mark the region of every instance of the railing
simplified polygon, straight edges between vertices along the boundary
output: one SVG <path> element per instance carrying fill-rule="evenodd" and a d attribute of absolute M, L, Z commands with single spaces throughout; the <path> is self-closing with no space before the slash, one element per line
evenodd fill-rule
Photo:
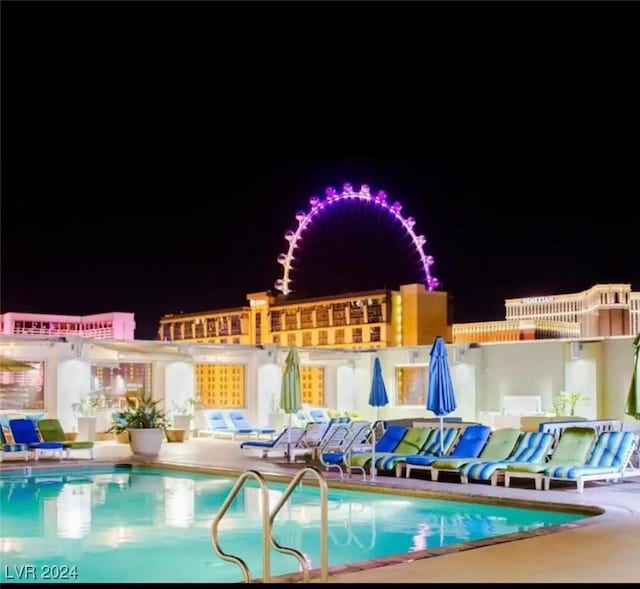
<path fill-rule="evenodd" d="M 262 550 L 263 572 L 263 579 L 266 583 L 270 578 L 270 565 L 269 540 L 271 536 L 269 512 L 269 494 L 267 484 L 264 478 L 259 472 L 252 470 L 248 470 L 240 476 L 213 520 L 211 528 L 211 539 L 215 552 L 224 560 L 235 563 L 241 568 L 244 579 L 247 583 L 251 582 L 251 577 L 249 569 L 245 561 L 239 557 L 224 552 L 220 546 L 219 539 L 219 526 L 220 522 L 228 510 L 232 502 L 236 497 L 248 479 L 253 478 L 258 481 L 261 490 L 262 510 L 262 529 L 263 541 Z"/>
<path fill-rule="evenodd" d="M 270 567 L 270 545 L 280 552 L 294 556 L 301 565 L 304 582 L 309 582 L 309 565 L 303 553 L 294 548 L 280 545 L 273 536 L 273 524 L 276 517 L 293 492 L 301 484 L 305 474 L 313 474 L 317 477 L 320 490 L 321 524 L 320 540 L 321 564 L 321 581 L 326 583 L 328 576 L 328 489 L 326 481 L 318 469 L 311 467 L 305 467 L 298 472 L 283 493 L 281 498 L 270 514 L 269 505 L 269 491 L 265 478 L 259 472 L 252 470 L 245 471 L 238 479 L 218 512 L 214 518 L 211 527 L 211 539 L 214 550 L 222 559 L 237 564 L 241 569 L 245 582 L 249 583 L 253 580 L 248 566 L 242 558 L 225 552 L 221 548 L 219 540 L 219 525 L 231 504 L 249 478 L 257 480 L 260 486 L 262 506 L 262 542 L 263 582 L 269 582 L 271 578 Z"/>
<path fill-rule="evenodd" d="M 276 517 L 293 492 L 302 482 L 302 480 L 307 473 L 315 475 L 318 480 L 320 490 L 321 524 L 320 539 L 321 567 L 321 582 L 327 582 L 328 576 L 328 490 L 326 481 L 318 469 L 310 466 L 300 470 L 292 480 L 274 509 L 269 519 L 269 539 L 273 547 L 280 552 L 293 556 L 297 559 L 301 566 L 303 574 L 303 580 L 305 583 L 309 582 L 309 565 L 303 553 L 296 549 L 280 545 L 273 536 L 273 524 Z"/>

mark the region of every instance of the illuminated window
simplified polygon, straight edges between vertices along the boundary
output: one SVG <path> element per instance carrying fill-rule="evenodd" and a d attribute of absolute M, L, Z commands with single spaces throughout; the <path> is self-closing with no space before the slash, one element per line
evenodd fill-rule
<path fill-rule="evenodd" d="M 325 330 L 320 330 L 318 336 L 319 334 L 319 345 L 327 345 L 328 343 L 328 332 Z"/>
<path fill-rule="evenodd" d="M 220 364 L 199 364 L 194 367 L 196 382 L 196 388 L 200 393 L 202 400 L 203 408 L 241 408 L 245 406 L 245 376 L 244 365 Z"/>
<path fill-rule="evenodd" d="M 396 379 L 397 401 L 397 405 L 417 405 L 424 406 L 426 402 L 426 396 L 428 384 L 428 366 L 404 366 L 402 367 L 396 367 L 395 374 Z"/>
<path fill-rule="evenodd" d="M 303 341 L 302 345 L 305 346 L 312 346 L 312 332 L 304 332 L 303 335 Z"/>
<path fill-rule="evenodd" d="M 294 333 L 291 333 L 287 334 L 287 345 L 290 346 L 295 346 L 296 344 L 296 334 Z"/>
<path fill-rule="evenodd" d="M 307 366 L 301 366 L 301 383 L 302 401 L 307 404 L 319 406 L 324 406 L 324 368 L 315 366 L 311 367 Z"/>
<path fill-rule="evenodd" d="M 337 329 L 334 336 L 335 338 L 335 344 L 344 344 L 345 340 L 345 334 L 344 329 Z"/>
<path fill-rule="evenodd" d="M 381 328 L 380 326 L 370 327 L 370 337 L 369 341 L 372 342 L 380 342 L 381 340 Z"/>

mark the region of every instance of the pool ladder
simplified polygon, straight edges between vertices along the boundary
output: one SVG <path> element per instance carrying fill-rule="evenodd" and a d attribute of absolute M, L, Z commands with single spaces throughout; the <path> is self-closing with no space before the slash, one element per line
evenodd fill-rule
<path fill-rule="evenodd" d="M 320 536 L 321 564 L 321 581 L 326 583 L 328 576 L 328 489 L 326 481 L 321 472 L 316 468 L 309 466 L 301 469 L 291 481 L 271 513 L 269 509 L 269 490 L 266 480 L 262 474 L 255 470 L 247 470 L 240 476 L 213 520 L 211 527 L 211 539 L 214 550 L 222 559 L 236 564 L 241 568 L 245 583 L 250 583 L 252 580 L 249 568 L 242 558 L 227 553 L 222 550 L 219 540 L 219 525 L 231 504 L 247 481 L 252 478 L 258 482 L 261 492 L 261 503 L 263 542 L 262 551 L 263 573 L 262 582 L 269 582 L 271 578 L 270 567 L 270 545 L 277 551 L 296 557 L 301 567 L 303 575 L 303 582 L 309 583 L 309 565 L 303 553 L 292 547 L 281 546 L 273 536 L 273 525 L 276 517 L 288 500 L 295 489 L 300 485 L 306 474 L 313 474 L 317 478 L 320 490 L 321 531 Z"/>

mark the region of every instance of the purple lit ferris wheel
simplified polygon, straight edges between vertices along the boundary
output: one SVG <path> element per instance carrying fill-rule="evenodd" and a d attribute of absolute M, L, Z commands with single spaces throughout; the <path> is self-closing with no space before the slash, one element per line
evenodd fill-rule
<path fill-rule="evenodd" d="M 311 209 L 307 212 L 299 211 L 295 214 L 298 224 L 297 230 L 287 230 L 284 237 L 289 242 L 288 251 L 279 255 L 277 260 L 283 267 L 283 276 L 275 281 L 274 287 L 285 295 L 291 293 L 291 274 L 295 253 L 303 234 L 311 225 L 314 219 L 324 211 L 339 203 L 349 201 L 358 201 L 386 211 L 390 216 L 401 224 L 417 252 L 424 277 L 424 284 L 428 290 L 433 290 L 439 286 L 439 280 L 431 275 L 430 268 L 434 262 L 433 256 L 425 254 L 423 247 L 426 243 L 425 235 L 417 235 L 414 230 L 415 221 L 414 217 L 404 217 L 401 213 L 402 206 L 400 202 L 396 201 L 389 203 L 385 191 L 379 191 L 375 196 L 371 194 L 369 186 L 362 185 L 359 192 L 355 192 L 351 184 L 347 183 L 343 187 L 342 193 L 337 193 L 334 188 L 326 188 L 326 198 L 310 197 Z"/>

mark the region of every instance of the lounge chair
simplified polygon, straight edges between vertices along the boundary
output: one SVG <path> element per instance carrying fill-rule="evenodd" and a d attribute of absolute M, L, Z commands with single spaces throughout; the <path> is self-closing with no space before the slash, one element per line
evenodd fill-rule
<path fill-rule="evenodd" d="M 306 426 L 302 435 L 298 441 L 295 447 L 291 448 L 290 459 L 295 460 L 300 456 L 309 456 L 309 458 L 313 458 L 317 450 L 330 427 L 328 423 L 321 423 L 309 422 Z"/>
<path fill-rule="evenodd" d="M 430 471 L 432 480 L 437 482 L 440 472 L 454 472 L 459 474 L 461 468 L 467 464 L 475 462 L 505 460 L 513 451 L 521 435 L 521 430 L 514 428 L 501 428 L 503 429 L 494 430 L 477 458 L 447 458 L 439 459 L 432 463 L 428 469 Z"/>
<path fill-rule="evenodd" d="M 45 442 L 59 442 L 63 444 L 66 455 L 66 458 L 70 458 L 72 450 L 88 450 L 90 459 L 94 458 L 94 441 L 68 441 L 61 424 L 58 419 L 41 419 L 38 423 L 38 428 L 42 437 Z"/>
<path fill-rule="evenodd" d="M 0 463 L 4 458 L 5 453 L 14 456 L 23 456 L 25 461 L 29 460 L 31 450 L 28 444 L 24 443 L 9 443 L 4 434 L 3 428 L 0 426 Z"/>
<path fill-rule="evenodd" d="M 249 422 L 244 411 L 234 410 L 228 412 L 228 416 L 232 426 L 235 427 L 238 432 L 245 432 L 249 429 L 258 438 L 262 435 L 267 435 L 269 439 L 273 439 L 276 429 L 272 427 L 262 427 L 252 426 Z"/>
<path fill-rule="evenodd" d="M 413 427 L 408 427 L 405 431 L 403 436 L 392 450 L 385 452 L 376 449 L 375 456 L 375 462 L 371 464 L 371 453 L 367 454 L 368 460 L 362 462 L 362 459 L 358 459 L 358 463 L 353 461 L 354 455 L 350 455 L 350 463 L 355 466 L 368 467 L 373 470 L 383 469 L 385 461 L 394 456 L 406 456 L 419 454 L 423 448 L 433 441 L 437 430 L 433 428 Z"/>
<path fill-rule="evenodd" d="M 545 460 L 554 440 L 553 434 L 540 432 L 527 432 L 523 433 L 511 455 L 505 460 L 475 462 L 464 465 L 460 470 L 461 482 L 467 484 L 469 479 L 484 480 L 490 480 L 493 486 L 497 485 L 498 480 L 509 463 L 539 463 Z"/>
<path fill-rule="evenodd" d="M 491 433 L 491 429 L 489 425 L 475 424 L 466 427 L 460 436 L 458 441 L 448 458 L 459 459 L 472 459 L 478 457 L 487 441 Z M 438 455 L 428 455 L 422 454 L 408 457 L 402 462 L 396 463 L 396 476 L 401 476 L 403 468 L 406 468 L 406 477 L 409 478 L 412 470 L 429 470 L 431 465 L 442 457 Z"/>
<path fill-rule="evenodd" d="M 265 440 L 248 440 L 244 441 L 240 444 L 240 448 L 244 450 L 255 449 L 260 449 L 262 452 L 262 457 L 267 458 L 270 452 L 277 451 L 283 452 L 285 456 L 289 457 L 289 451 L 295 447 L 304 433 L 305 429 L 300 427 L 285 428 L 275 439 L 269 441 Z"/>
<path fill-rule="evenodd" d="M 203 415 L 209 429 L 205 430 L 200 430 L 198 434 L 208 434 L 214 437 L 228 437 L 234 439 L 239 435 L 243 435 L 247 437 L 253 436 L 257 437 L 253 427 L 237 428 L 227 422 L 223 412 L 219 410 L 204 410 Z"/>
<path fill-rule="evenodd" d="M 543 472 L 549 467 L 567 465 L 583 464 L 586 459 L 596 437 L 596 432 L 594 428 L 574 427 L 569 427 L 564 429 L 547 462 L 543 460 L 537 463 L 528 462 L 520 463 L 509 463 L 503 471 L 505 487 L 509 487 L 512 478 L 526 478 L 533 479 L 537 490 L 541 490 L 544 476 Z"/>
<path fill-rule="evenodd" d="M 381 454 L 392 452 L 398 445 L 406 433 L 409 428 L 402 426 L 390 425 L 384 432 L 380 438 L 376 438 L 373 453 L 374 456 Z M 346 468 L 350 473 L 352 468 L 360 470 L 368 466 L 372 459 L 372 452 L 368 450 L 358 452 L 354 452 L 350 454 L 346 463 Z"/>
<path fill-rule="evenodd" d="M 62 460 L 64 445 L 59 442 L 46 442 L 41 440 L 40 435 L 33 421 L 28 419 L 14 419 L 10 421 L 10 427 L 14 443 L 21 444 L 27 444 L 34 453 L 36 462 L 42 454 L 49 452 L 54 456 L 58 455 Z"/>
<path fill-rule="evenodd" d="M 459 433 L 459 428 L 445 427 L 442 431 L 442 446 L 440 442 L 441 438 L 441 432 L 440 428 L 435 428 L 417 455 L 425 456 L 433 456 L 437 458 L 441 458 L 449 452 L 453 445 Z M 377 461 L 376 465 L 379 470 L 388 472 L 395 471 L 397 465 L 402 464 L 410 457 L 414 456 L 417 454 L 401 454 L 396 450 L 392 454 Z"/>
<path fill-rule="evenodd" d="M 329 418 L 323 409 L 311 409 L 307 411 L 310 420 L 316 423 L 329 423 Z"/>
<path fill-rule="evenodd" d="M 364 466 L 355 466 L 349 463 L 349 458 L 353 452 L 357 452 L 361 455 L 367 451 L 370 455 L 370 461 L 374 461 L 375 433 L 371 424 L 365 421 L 351 422 L 347 435 L 343 435 L 340 431 L 336 431 L 337 436 L 330 436 L 326 443 L 321 446 L 318 453 L 318 458 L 323 467 L 327 470 L 335 468 L 339 471 L 340 477 L 343 480 L 345 470 L 351 475 L 353 470 L 360 470 L 363 475 L 363 480 L 366 480 L 366 471 Z M 340 437 L 339 443 L 335 444 L 331 438 Z"/>
<path fill-rule="evenodd" d="M 622 480 L 625 470 L 629 464 L 632 454 L 638 444 L 638 436 L 631 432 L 615 432 L 610 431 L 600 433 L 587 463 L 564 466 L 553 466 L 545 468 L 543 473 L 545 490 L 549 490 L 551 480 L 570 480 L 576 482 L 578 492 L 583 493 L 585 481 L 610 480 Z"/>

